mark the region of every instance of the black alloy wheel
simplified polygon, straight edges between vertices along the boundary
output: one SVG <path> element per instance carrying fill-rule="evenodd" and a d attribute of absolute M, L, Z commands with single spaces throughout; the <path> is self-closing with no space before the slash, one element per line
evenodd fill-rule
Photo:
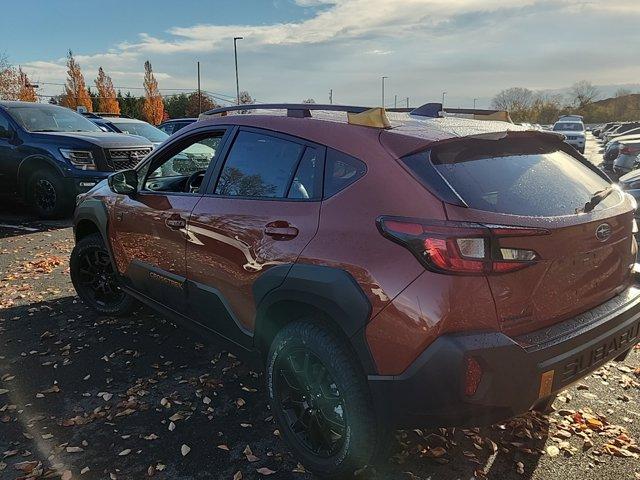
<path fill-rule="evenodd" d="M 298 349 L 288 354 L 275 372 L 275 378 L 277 397 L 291 430 L 295 434 L 302 445 L 315 455 L 328 458 L 336 454 L 343 446 L 347 423 L 344 398 L 326 367 L 317 356 L 307 350 Z"/>
<path fill-rule="evenodd" d="M 80 298 L 89 306 L 100 313 L 110 315 L 126 315 L 132 312 L 136 305 L 136 301 L 121 288 L 119 279 L 108 252 L 100 234 L 91 234 L 79 240 L 71 253 L 70 264 L 70 273 L 72 282 Z"/>
<path fill-rule="evenodd" d="M 108 254 L 105 250 L 96 246 L 93 248 L 85 249 L 80 258 L 80 264 L 78 272 L 78 284 L 97 304 L 106 306 L 119 303 L 123 300 L 125 294 L 119 286 Z"/>
<path fill-rule="evenodd" d="M 45 212 L 49 212 L 54 211 L 55 207 L 56 207 L 57 197 L 56 191 L 54 186 L 47 178 L 41 178 L 35 183 L 34 198 L 36 206 L 41 210 Z"/>

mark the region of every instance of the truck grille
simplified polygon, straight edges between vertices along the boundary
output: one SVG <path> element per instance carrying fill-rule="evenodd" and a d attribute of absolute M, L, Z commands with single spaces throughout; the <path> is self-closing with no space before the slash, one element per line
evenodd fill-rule
<path fill-rule="evenodd" d="M 107 149 L 107 160 L 109 164 L 115 171 L 133 168 L 151 152 L 152 148 L 150 147 L 144 147 L 140 148 L 129 148 Z"/>

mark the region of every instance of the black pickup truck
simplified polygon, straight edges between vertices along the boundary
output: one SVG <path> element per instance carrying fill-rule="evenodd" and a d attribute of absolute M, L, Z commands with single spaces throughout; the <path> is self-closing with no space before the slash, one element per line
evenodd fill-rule
<path fill-rule="evenodd" d="M 87 191 L 114 171 L 132 168 L 152 150 L 152 144 L 144 137 L 102 131 L 99 127 L 79 114 L 67 108 L 46 104 L 23 102 L 1 101 L 0 106 L 0 192 L 22 196 L 41 218 L 52 218 L 61 217 L 71 213 L 76 196 Z"/>

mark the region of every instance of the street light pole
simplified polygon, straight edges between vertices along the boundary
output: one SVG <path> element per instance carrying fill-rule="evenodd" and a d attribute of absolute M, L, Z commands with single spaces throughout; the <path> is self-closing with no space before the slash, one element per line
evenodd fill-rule
<path fill-rule="evenodd" d="M 476 108 L 476 103 L 478 99 L 476 98 L 473 99 L 474 105 L 474 111 Z"/>
<path fill-rule="evenodd" d="M 448 92 L 444 91 L 442 93 L 442 105 L 444 108 L 445 101 L 445 97 L 447 93 Z"/>
<path fill-rule="evenodd" d="M 240 105 L 239 78 L 238 75 L 238 70 L 237 49 L 237 40 L 241 40 L 244 38 L 242 37 L 234 37 L 233 39 L 234 43 L 234 47 L 235 67 L 236 82 L 237 100 L 237 105 Z"/>
<path fill-rule="evenodd" d="M 384 108 L 385 104 L 385 93 L 384 88 L 385 90 L 385 79 L 389 78 L 387 76 L 383 76 L 381 77 L 382 83 L 382 108 Z"/>

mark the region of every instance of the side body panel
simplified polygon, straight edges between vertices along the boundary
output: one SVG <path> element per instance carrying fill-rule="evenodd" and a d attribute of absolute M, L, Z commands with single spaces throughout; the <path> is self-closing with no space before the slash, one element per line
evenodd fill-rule
<path fill-rule="evenodd" d="M 109 238 L 113 251 L 118 272 L 125 277 L 127 284 L 142 293 L 175 309 L 182 310 L 187 305 L 183 284 L 186 278 L 185 254 L 186 240 L 186 223 L 191 212 L 201 197 L 196 195 L 163 194 L 159 193 L 139 193 L 132 197 L 120 196 L 114 203 L 110 212 Z"/>
<path fill-rule="evenodd" d="M 440 336 L 447 333 L 471 331 L 499 331 L 493 299 L 486 278 L 444 275 L 426 271 L 404 290 L 366 326 L 366 338 L 380 375 L 398 375 L 404 372 L 422 353 L 425 349 Z"/>
<path fill-rule="evenodd" d="M 256 310 L 252 287 L 257 278 L 268 269 L 277 265 L 295 263 L 301 251 L 316 233 L 321 202 L 281 201 L 205 196 L 194 210 L 188 225 L 187 258 L 187 273 L 190 283 L 190 296 L 201 295 L 203 299 L 216 294 L 209 287 L 214 287 L 225 300 L 242 329 L 253 332 Z M 192 302 L 188 305 L 192 315 L 215 330 L 225 329 L 209 309 L 210 302 Z M 299 232 L 292 238 L 280 238 L 266 233 L 267 226 L 276 222 L 285 223 Z"/>
<path fill-rule="evenodd" d="M 352 185 L 323 201 L 318 233 L 303 252 L 298 262 L 332 267 L 345 270 L 358 282 L 372 306 L 371 314 L 374 318 L 388 303 L 425 270 L 408 250 L 384 238 L 377 229 L 376 220 L 380 215 L 395 215 L 444 220 L 444 212 L 442 203 L 417 183 L 384 149 L 379 142 L 359 142 L 352 143 L 349 150 L 344 152 L 367 163 L 367 173 Z"/>

